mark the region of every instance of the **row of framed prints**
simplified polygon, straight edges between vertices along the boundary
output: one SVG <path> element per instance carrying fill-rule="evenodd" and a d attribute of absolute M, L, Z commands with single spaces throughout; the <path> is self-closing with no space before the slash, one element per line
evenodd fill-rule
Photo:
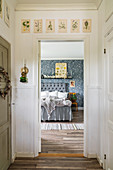
<path fill-rule="evenodd" d="M 55 33 L 55 19 L 46 19 L 46 33 Z M 79 33 L 80 31 L 80 19 L 71 19 L 71 33 Z M 30 33 L 30 19 L 22 19 L 21 22 L 21 32 L 24 33 Z M 58 22 L 58 32 L 61 33 L 67 33 L 67 19 L 59 19 Z M 85 33 L 91 32 L 91 28 L 92 20 L 90 19 L 83 19 L 82 22 L 82 31 Z M 36 19 L 38 20 L 34 20 L 34 33 L 42 33 L 43 31 L 43 20 L 41 19 Z"/>

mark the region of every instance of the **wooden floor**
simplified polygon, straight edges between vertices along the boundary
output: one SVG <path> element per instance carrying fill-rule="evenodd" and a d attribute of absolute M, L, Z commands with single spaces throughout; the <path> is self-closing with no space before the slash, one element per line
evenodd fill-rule
<path fill-rule="evenodd" d="M 102 169 L 99 165 L 98 161 L 96 159 L 92 159 L 84 158 L 83 155 L 83 130 L 59 130 L 61 131 L 53 130 L 44 130 L 46 131 L 42 131 L 42 153 L 36 158 L 16 158 L 15 162 L 9 167 L 9 170 L 35 170 L 37 169 L 42 170 L 46 169 L 44 170 L 100 170 Z M 76 112 L 75 116 L 74 117 L 74 122 L 76 121 L 80 123 L 83 123 L 83 116 L 82 111 L 80 116 L 79 112 Z M 78 153 L 78 157 L 75 156 L 77 156 Z"/>
<path fill-rule="evenodd" d="M 46 169 L 44 170 L 100 170 L 102 169 L 99 165 L 98 161 L 95 159 L 82 158 L 66 157 L 39 157 L 37 158 L 16 158 L 15 162 L 10 166 L 9 170 L 35 170 L 37 169 L 42 170 Z"/>
<path fill-rule="evenodd" d="M 83 147 L 84 149 L 83 142 L 84 139 L 83 138 L 84 135 L 83 130 L 42 130 L 42 134 L 41 138 L 42 140 L 41 147 L 42 153 L 83 153 Z"/>
<path fill-rule="evenodd" d="M 84 123 L 84 111 L 82 110 L 78 110 L 78 112 L 74 109 L 76 108 L 72 108 L 73 118 L 72 122 L 79 123 Z M 70 123 L 71 123 L 71 122 L 70 121 Z"/>

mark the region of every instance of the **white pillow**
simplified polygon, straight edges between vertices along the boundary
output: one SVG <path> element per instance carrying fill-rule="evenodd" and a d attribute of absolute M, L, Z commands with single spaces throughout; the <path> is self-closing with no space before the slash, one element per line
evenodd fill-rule
<path fill-rule="evenodd" d="M 67 98 L 67 94 L 69 93 L 63 92 L 58 92 L 58 98 L 62 98 L 66 99 Z"/>
<path fill-rule="evenodd" d="M 45 98 L 48 97 L 48 93 L 50 92 L 46 91 L 42 91 L 41 94 L 41 98 Z"/>
<path fill-rule="evenodd" d="M 49 96 L 54 97 L 58 97 L 58 91 L 52 91 L 54 92 L 49 92 Z"/>

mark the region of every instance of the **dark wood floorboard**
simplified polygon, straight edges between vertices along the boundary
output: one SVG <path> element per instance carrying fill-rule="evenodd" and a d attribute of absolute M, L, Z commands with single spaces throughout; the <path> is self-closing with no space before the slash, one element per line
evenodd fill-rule
<path fill-rule="evenodd" d="M 83 130 L 42 130 L 41 133 L 42 133 L 41 136 L 41 147 L 42 153 L 83 153 L 84 147 L 84 134 Z"/>
<path fill-rule="evenodd" d="M 54 169 L 63 170 L 100 170 L 102 169 L 99 165 L 98 161 L 96 159 L 80 158 L 74 158 L 68 157 L 70 158 L 64 157 L 60 158 L 56 157 L 39 157 L 37 158 L 16 158 L 15 162 L 9 167 L 9 170 L 34 170 L 38 169 L 43 170 L 41 169 L 52 170 L 56 170 Z"/>

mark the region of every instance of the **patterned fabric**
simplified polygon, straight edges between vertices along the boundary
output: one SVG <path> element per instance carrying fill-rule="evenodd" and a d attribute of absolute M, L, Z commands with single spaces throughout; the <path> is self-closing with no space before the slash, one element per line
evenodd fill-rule
<path fill-rule="evenodd" d="M 59 62 L 59 63 L 63 62 L 61 63 L 67 63 L 67 69 L 68 75 L 70 75 L 72 70 L 72 79 L 42 79 L 41 82 L 44 83 L 65 83 L 67 84 L 67 88 L 66 91 L 69 92 L 75 92 L 77 96 L 77 99 L 78 107 L 84 107 L 83 102 L 84 104 L 84 73 L 83 75 L 84 67 L 84 61 L 82 60 L 42 60 L 41 63 L 41 74 L 52 76 L 50 75 L 54 74 L 55 76 L 55 64 Z M 75 82 L 75 87 L 70 87 L 70 80 L 74 80 Z"/>

